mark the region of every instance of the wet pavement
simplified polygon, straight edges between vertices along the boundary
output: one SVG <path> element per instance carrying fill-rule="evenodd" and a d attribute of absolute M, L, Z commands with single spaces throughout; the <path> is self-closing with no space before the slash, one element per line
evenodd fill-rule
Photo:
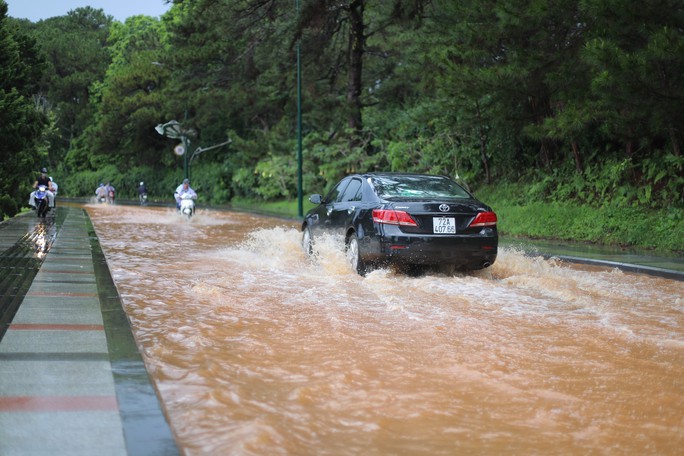
<path fill-rule="evenodd" d="M 88 215 L 83 208 L 60 207 L 45 219 L 36 218 L 34 214 L 24 214 L 0 225 L 0 455 L 44 454 L 105 454 L 109 455 L 148 454 L 171 455 L 178 451 L 137 347 Z"/>

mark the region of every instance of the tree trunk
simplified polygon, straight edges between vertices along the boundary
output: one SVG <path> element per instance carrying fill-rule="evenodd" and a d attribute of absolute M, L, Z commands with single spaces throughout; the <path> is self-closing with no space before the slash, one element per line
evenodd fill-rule
<path fill-rule="evenodd" d="M 540 149 L 541 154 L 544 166 L 548 171 L 552 171 L 551 161 L 548 143 L 546 139 L 542 139 Z"/>
<path fill-rule="evenodd" d="M 360 133 L 363 129 L 360 98 L 362 91 L 362 77 L 364 48 L 365 44 L 364 29 L 364 0 L 353 0 L 349 6 L 350 28 L 348 55 L 349 67 L 347 91 L 348 117 L 348 126 L 353 132 L 352 146 L 357 146 L 360 142 Z"/>
<path fill-rule="evenodd" d="M 488 159 L 487 156 L 487 135 L 486 130 L 483 124 L 479 102 L 476 101 L 476 105 L 477 115 L 479 126 L 479 135 L 481 155 L 482 162 L 485 170 L 487 184 L 491 184 L 491 177 Z"/>
<path fill-rule="evenodd" d="M 572 144 L 572 148 L 576 169 L 578 173 L 582 173 L 583 171 L 583 167 L 580 154 L 579 148 L 577 142 L 573 139 L 571 143 Z"/>
<path fill-rule="evenodd" d="M 670 126 L 669 131 L 673 154 L 678 157 L 681 156 L 681 151 L 679 143 L 676 132 L 674 128 Z"/>
<path fill-rule="evenodd" d="M 632 157 L 634 153 L 634 141 L 630 140 L 629 140 L 626 145 L 626 153 L 627 157 Z"/>

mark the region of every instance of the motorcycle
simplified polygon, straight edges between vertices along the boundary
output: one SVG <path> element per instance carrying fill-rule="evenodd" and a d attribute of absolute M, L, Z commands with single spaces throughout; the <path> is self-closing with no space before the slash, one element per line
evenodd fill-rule
<path fill-rule="evenodd" d="M 45 218 L 49 210 L 49 203 L 47 191 L 47 187 L 44 185 L 39 185 L 35 192 L 34 199 L 38 218 L 39 217 Z"/>
<path fill-rule="evenodd" d="M 148 199 L 147 193 L 143 193 L 139 195 L 140 205 L 142 206 L 146 206 L 147 204 L 147 197 Z"/>
<path fill-rule="evenodd" d="M 195 204 L 194 200 L 191 195 L 187 194 L 183 194 L 181 197 L 179 209 L 180 214 L 184 216 L 188 219 L 190 219 L 194 213 L 195 208 Z"/>

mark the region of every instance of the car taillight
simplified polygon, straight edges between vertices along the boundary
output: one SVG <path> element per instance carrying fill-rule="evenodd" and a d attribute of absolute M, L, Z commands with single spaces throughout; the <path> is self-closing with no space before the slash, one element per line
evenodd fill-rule
<path fill-rule="evenodd" d="M 406 226 L 417 226 L 416 221 L 408 213 L 403 211 L 390 210 L 386 210 L 374 209 L 373 212 L 373 221 L 377 223 L 397 225 Z"/>
<path fill-rule="evenodd" d="M 477 214 L 477 215 L 470 224 L 469 227 L 479 227 L 492 226 L 496 225 L 497 221 L 497 215 L 493 212 L 481 212 Z"/>

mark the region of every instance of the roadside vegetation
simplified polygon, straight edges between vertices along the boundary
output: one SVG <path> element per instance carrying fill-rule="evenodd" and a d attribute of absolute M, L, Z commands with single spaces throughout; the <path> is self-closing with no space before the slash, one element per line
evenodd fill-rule
<path fill-rule="evenodd" d="M 545 239 L 593 243 L 626 247 L 632 246 L 641 248 L 684 253 L 684 239 L 682 235 L 684 220 L 684 212 L 677 208 L 654 209 L 642 207 L 621 207 L 609 204 L 598 207 L 569 201 L 561 202 L 550 202 L 531 198 L 527 195 L 532 187 L 505 185 L 485 187 L 476 192 L 477 196 L 492 205 L 496 212 L 499 220 L 498 226 L 500 233 L 508 236 L 536 239 Z"/>
<path fill-rule="evenodd" d="M 531 202 L 527 204 L 516 197 L 511 197 L 509 186 L 487 186 L 476 192 L 476 196 L 489 203 L 497 213 L 499 234 L 511 237 L 568 241 L 627 247 L 684 253 L 684 240 L 682 236 L 682 222 L 684 215 L 681 210 L 651 210 L 640 208 L 599 208 L 578 205 L 572 202 L 560 203 Z M 230 204 L 235 209 L 273 215 L 298 220 L 298 201 L 265 202 L 261 201 L 237 200 Z M 304 212 L 314 206 L 307 201 L 304 204 Z M 524 188 L 517 189 L 524 193 Z"/>
<path fill-rule="evenodd" d="M 322 193 L 347 173 L 366 170 L 436 173 L 455 177 L 495 208 L 505 234 L 627 245 L 682 251 L 684 235 L 684 29 L 684 5 L 681 1 L 591 0 L 493 0 L 484 7 L 481 0 L 302 1 L 299 12 L 290 3 L 273 0 L 177 0 L 161 19 L 137 15 L 120 24 L 102 10 L 86 7 L 36 23 L 7 17 L 7 4 L 0 0 L 0 134 L 3 140 L 0 158 L 0 212 L 10 216 L 23 206 L 39 167 L 48 167 L 66 197 L 90 197 L 99 183 L 111 181 L 122 198 L 135 198 L 138 182 L 145 181 L 153 199 L 167 199 L 184 176 L 186 158 L 172 153 L 179 140 L 162 137 L 153 127 L 177 119 L 189 140 L 187 169 L 202 204 L 262 207 L 284 213 L 298 193 L 297 52 L 301 57 L 302 193 Z M 207 149 L 230 139 L 230 145 Z"/>

